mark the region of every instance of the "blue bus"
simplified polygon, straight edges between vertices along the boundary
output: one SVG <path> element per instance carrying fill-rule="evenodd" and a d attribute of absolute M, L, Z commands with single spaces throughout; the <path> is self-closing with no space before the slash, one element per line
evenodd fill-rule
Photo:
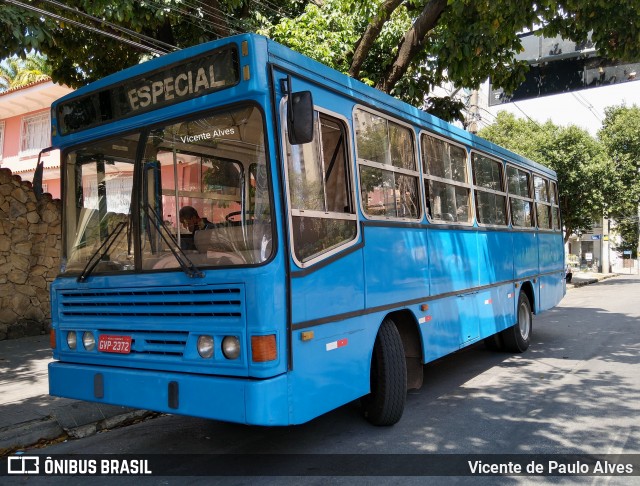
<path fill-rule="evenodd" d="M 48 368 L 51 395 L 247 424 L 284 425 L 303 423 L 359 398 L 365 418 L 377 425 L 394 425 L 402 416 L 408 390 L 422 386 L 424 364 L 482 340 L 492 348 L 523 353 L 531 341 L 533 315 L 555 306 L 565 294 L 564 255 L 555 172 L 444 122 L 263 37 L 247 33 L 172 53 L 99 80 L 58 100 L 52 106 L 53 145 L 62 152 L 63 251 L 59 275 L 51 285 L 53 361 Z"/>

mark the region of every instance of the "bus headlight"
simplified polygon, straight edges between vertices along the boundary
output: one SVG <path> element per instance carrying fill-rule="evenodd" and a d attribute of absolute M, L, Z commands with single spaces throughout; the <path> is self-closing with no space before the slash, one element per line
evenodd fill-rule
<path fill-rule="evenodd" d="M 222 349 L 224 356 L 228 359 L 233 360 L 238 358 L 240 354 L 240 342 L 238 338 L 234 336 L 226 336 L 222 342 Z"/>
<path fill-rule="evenodd" d="M 207 359 L 213 357 L 214 343 L 213 337 L 207 335 L 203 335 L 198 337 L 197 344 L 197 348 L 199 355 L 203 358 Z"/>
<path fill-rule="evenodd" d="M 95 347 L 96 341 L 95 343 L 95 338 L 92 332 L 88 331 L 84 331 L 82 339 L 84 348 L 88 351 L 92 351 Z"/>
<path fill-rule="evenodd" d="M 77 346 L 77 335 L 75 331 L 69 331 L 67 334 L 67 342 L 68 346 L 71 350 L 75 350 Z"/>

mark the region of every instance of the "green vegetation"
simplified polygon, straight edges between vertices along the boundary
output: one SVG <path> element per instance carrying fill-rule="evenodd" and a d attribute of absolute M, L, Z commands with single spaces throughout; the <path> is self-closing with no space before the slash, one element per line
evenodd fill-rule
<path fill-rule="evenodd" d="M 640 58 L 640 10 L 635 2 L 624 0 L 593 1 L 573 0 L 494 0 L 485 2 L 470 0 L 272 0 L 267 2 L 247 0 L 209 0 L 197 3 L 184 0 L 70 0 L 63 3 L 51 0 L 43 0 L 29 4 L 59 16 L 54 18 L 12 3 L 4 3 L 0 12 L 0 45 L 4 46 L 0 59 L 35 49 L 49 57 L 54 81 L 77 87 L 149 58 L 149 51 L 79 27 L 76 22 L 90 25 L 109 34 L 148 44 L 152 38 L 158 51 L 170 45 L 182 48 L 238 32 L 259 31 L 354 77 L 447 119 L 460 118 L 462 105 L 449 98 L 428 97 L 434 87 L 450 80 L 458 88 L 475 88 L 490 75 L 494 84 L 510 92 L 521 83 L 527 68 L 514 57 L 523 48 L 516 34 L 543 25 L 542 33 L 549 38 L 558 35 L 577 42 L 586 41 L 589 31 L 601 55 L 613 59 L 634 60 Z M 102 19 L 97 22 L 86 15 Z"/>

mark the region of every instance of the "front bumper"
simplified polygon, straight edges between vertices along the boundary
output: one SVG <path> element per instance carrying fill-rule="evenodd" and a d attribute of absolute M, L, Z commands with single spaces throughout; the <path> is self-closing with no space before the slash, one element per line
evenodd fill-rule
<path fill-rule="evenodd" d="M 174 414 L 179 414 L 232 422 L 256 425 L 290 425 L 288 390 L 288 378 L 286 374 L 262 380 L 155 371 L 62 363 L 57 361 L 49 364 L 49 386 L 51 395 L 75 399 L 143 409 Z"/>

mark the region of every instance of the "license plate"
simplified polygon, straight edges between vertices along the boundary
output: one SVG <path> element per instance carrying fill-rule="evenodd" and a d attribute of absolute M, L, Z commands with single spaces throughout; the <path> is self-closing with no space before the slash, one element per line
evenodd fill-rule
<path fill-rule="evenodd" d="M 127 354 L 131 352 L 131 336 L 119 335 L 100 335 L 98 349 L 101 352 L 114 353 Z"/>

